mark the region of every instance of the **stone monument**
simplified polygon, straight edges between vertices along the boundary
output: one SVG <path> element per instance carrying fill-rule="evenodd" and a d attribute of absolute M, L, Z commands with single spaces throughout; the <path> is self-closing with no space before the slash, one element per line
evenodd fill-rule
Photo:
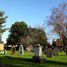
<path fill-rule="evenodd" d="M 42 52 L 42 47 L 39 43 L 38 45 L 34 47 L 34 52 L 33 61 L 38 62 L 42 62 L 44 58 L 43 59 Z"/>
<path fill-rule="evenodd" d="M 34 50 L 34 55 L 37 56 L 42 56 L 42 46 L 37 46 L 39 47 L 35 47 Z"/>
<path fill-rule="evenodd" d="M 20 55 L 24 55 L 24 50 L 23 45 L 20 45 L 19 50 Z"/>
<path fill-rule="evenodd" d="M 9 54 L 14 55 L 16 50 L 14 44 L 11 48 L 11 53 Z"/>
<path fill-rule="evenodd" d="M 48 58 L 49 56 L 50 58 L 53 57 L 53 52 L 52 48 L 46 48 L 45 52 Z"/>
<path fill-rule="evenodd" d="M 58 55 L 59 50 L 56 46 L 53 50 L 53 55 L 56 56 Z"/>

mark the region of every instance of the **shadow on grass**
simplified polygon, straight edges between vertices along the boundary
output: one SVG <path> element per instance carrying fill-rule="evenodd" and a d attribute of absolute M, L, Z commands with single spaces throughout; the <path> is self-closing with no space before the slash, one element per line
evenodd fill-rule
<path fill-rule="evenodd" d="M 27 67 L 27 65 L 30 65 L 30 64 L 33 65 L 32 63 L 33 63 L 32 59 L 29 59 L 29 58 L 16 58 L 16 57 L 4 56 L 4 57 L 0 57 L 0 67 L 25 67 L 26 66 Z M 6 61 L 4 62 L 4 61 Z M 7 62 L 5 63 L 5 62 Z"/>
<path fill-rule="evenodd" d="M 12 60 L 16 60 L 28 62 L 33 62 L 31 58 L 19 58 L 15 57 L 5 56 L 5 58 Z"/>
<path fill-rule="evenodd" d="M 20 67 L 18 66 L 7 64 L 0 64 L 0 67 Z"/>
<path fill-rule="evenodd" d="M 45 60 L 45 63 L 48 64 L 54 64 L 63 65 L 67 65 L 67 63 L 55 61 L 47 60 Z"/>
<path fill-rule="evenodd" d="M 17 57 L 4 56 L 4 57 L 0 57 L 0 60 L 3 61 L 4 60 L 8 61 L 6 63 L 3 62 L 3 63 L 0 63 L 0 67 L 19 67 L 19 66 L 17 66 L 17 64 L 22 65 L 20 67 L 24 64 L 24 65 L 32 65 L 33 66 L 34 64 L 38 64 L 36 62 L 33 62 L 32 58 L 17 58 Z M 44 63 L 43 64 L 55 64 L 56 65 L 57 64 L 57 65 L 65 65 L 66 67 L 67 63 L 64 63 L 64 62 L 57 62 L 57 61 L 46 60 L 45 58 Z M 3 59 L 3 58 L 6 58 L 6 59 Z M 12 63 L 14 63 L 12 64 Z M 14 65 L 13 65 L 14 64 Z M 16 65 L 16 66 L 15 66 Z"/>

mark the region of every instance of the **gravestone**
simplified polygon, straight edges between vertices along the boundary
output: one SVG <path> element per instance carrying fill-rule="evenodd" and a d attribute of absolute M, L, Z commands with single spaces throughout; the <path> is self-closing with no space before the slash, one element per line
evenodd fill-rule
<path fill-rule="evenodd" d="M 65 51 L 67 56 L 67 46 L 65 46 L 64 51 L 64 53 Z"/>
<path fill-rule="evenodd" d="M 15 54 L 16 49 L 14 45 L 11 47 L 11 54 Z"/>
<path fill-rule="evenodd" d="M 59 51 L 59 50 L 56 46 L 53 50 L 53 56 L 57 56 Z"/>
<path fill-rule="evenodd" d="M 42 56 L 42 46 L 38 46 L 40 47 L 35 47 L 34 50 L 34 55 L 37 56 Z"/>
<path fill-rule="evenodd" d="M 64 51 L 64 53 L 65 51 L 67 56 L 67 38 L 65 36 L 63 39 L 63 43 L 64 47 L 63 45 Z"/>
<path fill-rule="evenodd" d="M 42 55 L 42 47 L 39 43 L 35 48 L 34 46 L 34 52 L 33 61 L 38 62 L 43 62 L 44 59 Z"/>
<path fill-rule="evenodd" d="M 20 55 L 24 55 L 24 50 L 23 45 L 20 45 L 19 50 Z"/>
<path fill-rule="evenodd" d="M 44 52 L 47 56 L 48 57 L 53 57 L 53 49 L 51 48 L 46 48 L 44 51 Z"/>

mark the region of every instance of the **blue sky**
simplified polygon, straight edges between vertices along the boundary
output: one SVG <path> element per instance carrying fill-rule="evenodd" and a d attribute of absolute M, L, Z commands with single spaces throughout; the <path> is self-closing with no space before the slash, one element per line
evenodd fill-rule
<path fill-rule="evenodd" d="M 46 16 L 49 16 L 51 13 L 50 9 L 59 5 L 59 3 L 63 2 L 65 0 L 0 0 L 0 10 L 5 11 L 5 15 L 9 16 L 8 17 L 6 21 L 6 27 L 10 28 L 13 23 L 14 25 L 14 22 L 19 21 L 24 21 L 29 25 L 27 26 L 32 26 L 33 27 L 39 25 L 37 24 L 42 25 L 43 23 L 47 23 L 43 21 L 46 20 Z M 8 37 L 9 32 L 8 31 L 4 33 L 2 39 L 5 43 L 6 42 L 6 38 Z M 50 42 L 52 39 L 53 38 L 50 38 Z M 48 32 L 48 27 L 47 30 Z"/>

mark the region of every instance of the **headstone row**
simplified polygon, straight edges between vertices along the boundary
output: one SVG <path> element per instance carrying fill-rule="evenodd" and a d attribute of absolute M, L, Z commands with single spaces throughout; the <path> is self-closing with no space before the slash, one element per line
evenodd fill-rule
<path fill-rule="evenodd" d="M 24 55 L 24 50 L 23 45 L 20 45 L 19 48 L 19 53 L 20 55 Z M 12 55 L 15 54 L 16 49 L 14 45 L 11 47 L 11 53 Z"/>
<path fill-rule="evenodd" d="M 44 53 L 48 56 L 46 57 L 51 57 L 59 55 L 58 54 L 59 50 L 56 46 L 54 49 L 50 48 L 45 48 Z"/>

